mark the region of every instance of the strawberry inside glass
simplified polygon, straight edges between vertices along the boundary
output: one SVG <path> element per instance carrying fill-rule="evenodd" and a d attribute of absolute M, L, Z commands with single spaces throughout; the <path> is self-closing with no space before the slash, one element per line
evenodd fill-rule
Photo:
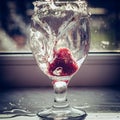
<path fill-rule="evenodd" d="M 69 49 L 65 48 L 60 48 L 59 50 L 55 51 L 54 52 L 54 59 L 50 64 L 49 62 L 48 68 L 49 74 L 55 76 L 69 76 L 73 74 L 78 70 L 78 66 L 75 60 L 73 60 L 73 58 Z"/>

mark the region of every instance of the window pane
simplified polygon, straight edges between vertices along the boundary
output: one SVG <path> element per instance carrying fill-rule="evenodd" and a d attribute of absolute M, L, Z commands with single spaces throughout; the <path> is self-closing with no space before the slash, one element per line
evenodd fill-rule
<path fill-rule="evenodd" d="M 97 0 L 90 0 L 89 3 L 89 10 L 91 13 L 90 25 L 91 31 L 91 52 L 120 52 L 120 6 L 119 1 L 110 1 L 106 0 L 106 1 L 101 0 L 95 1 Z"/>
<path fill-rule="evenodd" d="M 23 1 L 17 0 L 2 0 L 0 3 L 0 51 L 3 52 L 26 52 L 30 51 L 28 43 L 28 28 L 30 24 L 30 19 L 33 12 L 33 6 L 32 4 L 33 0 L 21 0 Z"/>
<path fill-rule="evenodd" d="M 32 4 L 33 0 L 21 0 L 23 1 L 17 0 L 2 0 L 0 4 L 0 52 L 30 52 L 29 46 L 28 41 L 29 43 L 29 37 L 28 39 L 29 34 L 28 29 L 30 24 L 31 18 L 30 20 L 32 13 L 33 15 L 33 6 Z M 89 10 L 91 14 L 90 22 L 91 34 L 91 46 L 90 51 L 93 52 L 120 52 L 120 3 L 119 1 L 109 0 L 88 0 L 89 8 Z"/>

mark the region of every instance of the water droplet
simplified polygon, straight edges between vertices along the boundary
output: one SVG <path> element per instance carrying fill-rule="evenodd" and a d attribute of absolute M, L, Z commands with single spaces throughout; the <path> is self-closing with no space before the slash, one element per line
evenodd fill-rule
<path fill-rule="evenodd" d="M 9 108 L 5 107 L 2 109 L 6 110 Z"/>
<path fill-rule="evenodd" d="M 10 102 L 9 101 L 9 105 L 12 106 L 16 106 L 16 105 Z"/>
<path fill-rule="evenodd" d="M 11 118 L 19 116 L 27 116 L 32 117 L 37 115 L 33 113 L 32 114 L 29 110 L 19 109 L 13 109 L 9 110 L 3 111 L 2 115 L 0 115 L 0 119 L 9 118 Z"/>

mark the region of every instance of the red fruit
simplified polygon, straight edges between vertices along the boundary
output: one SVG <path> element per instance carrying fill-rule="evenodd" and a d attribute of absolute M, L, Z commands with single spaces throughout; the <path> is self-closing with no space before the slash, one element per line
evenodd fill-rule
<path fill-rule="evenodd" d="M 59 76 L 67 76 L 71 75 L 77 71 L 78 69 L 77 63 L 72 59 L 72 56 L 70 50 L 66 48 L 60 48 L 59 50 L 54 52 L 54 56 L 55 58 L 50 64 L 49 62 L 48 70 L 50 75 Z"/>

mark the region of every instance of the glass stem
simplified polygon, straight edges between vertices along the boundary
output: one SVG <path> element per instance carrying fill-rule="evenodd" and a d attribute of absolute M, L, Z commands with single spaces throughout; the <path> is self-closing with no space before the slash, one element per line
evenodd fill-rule
<path fill-rule="evenodd" d="M 62 81 L 56 81 L 53 85 L 55 95 L 54 99 L 54 103 L 53 107 L 56 108 L 64 108 L 69 107 L 69 104 L 66 96 L 67 94 L 67 88 L 68 84 L 66 82 Z"/>

